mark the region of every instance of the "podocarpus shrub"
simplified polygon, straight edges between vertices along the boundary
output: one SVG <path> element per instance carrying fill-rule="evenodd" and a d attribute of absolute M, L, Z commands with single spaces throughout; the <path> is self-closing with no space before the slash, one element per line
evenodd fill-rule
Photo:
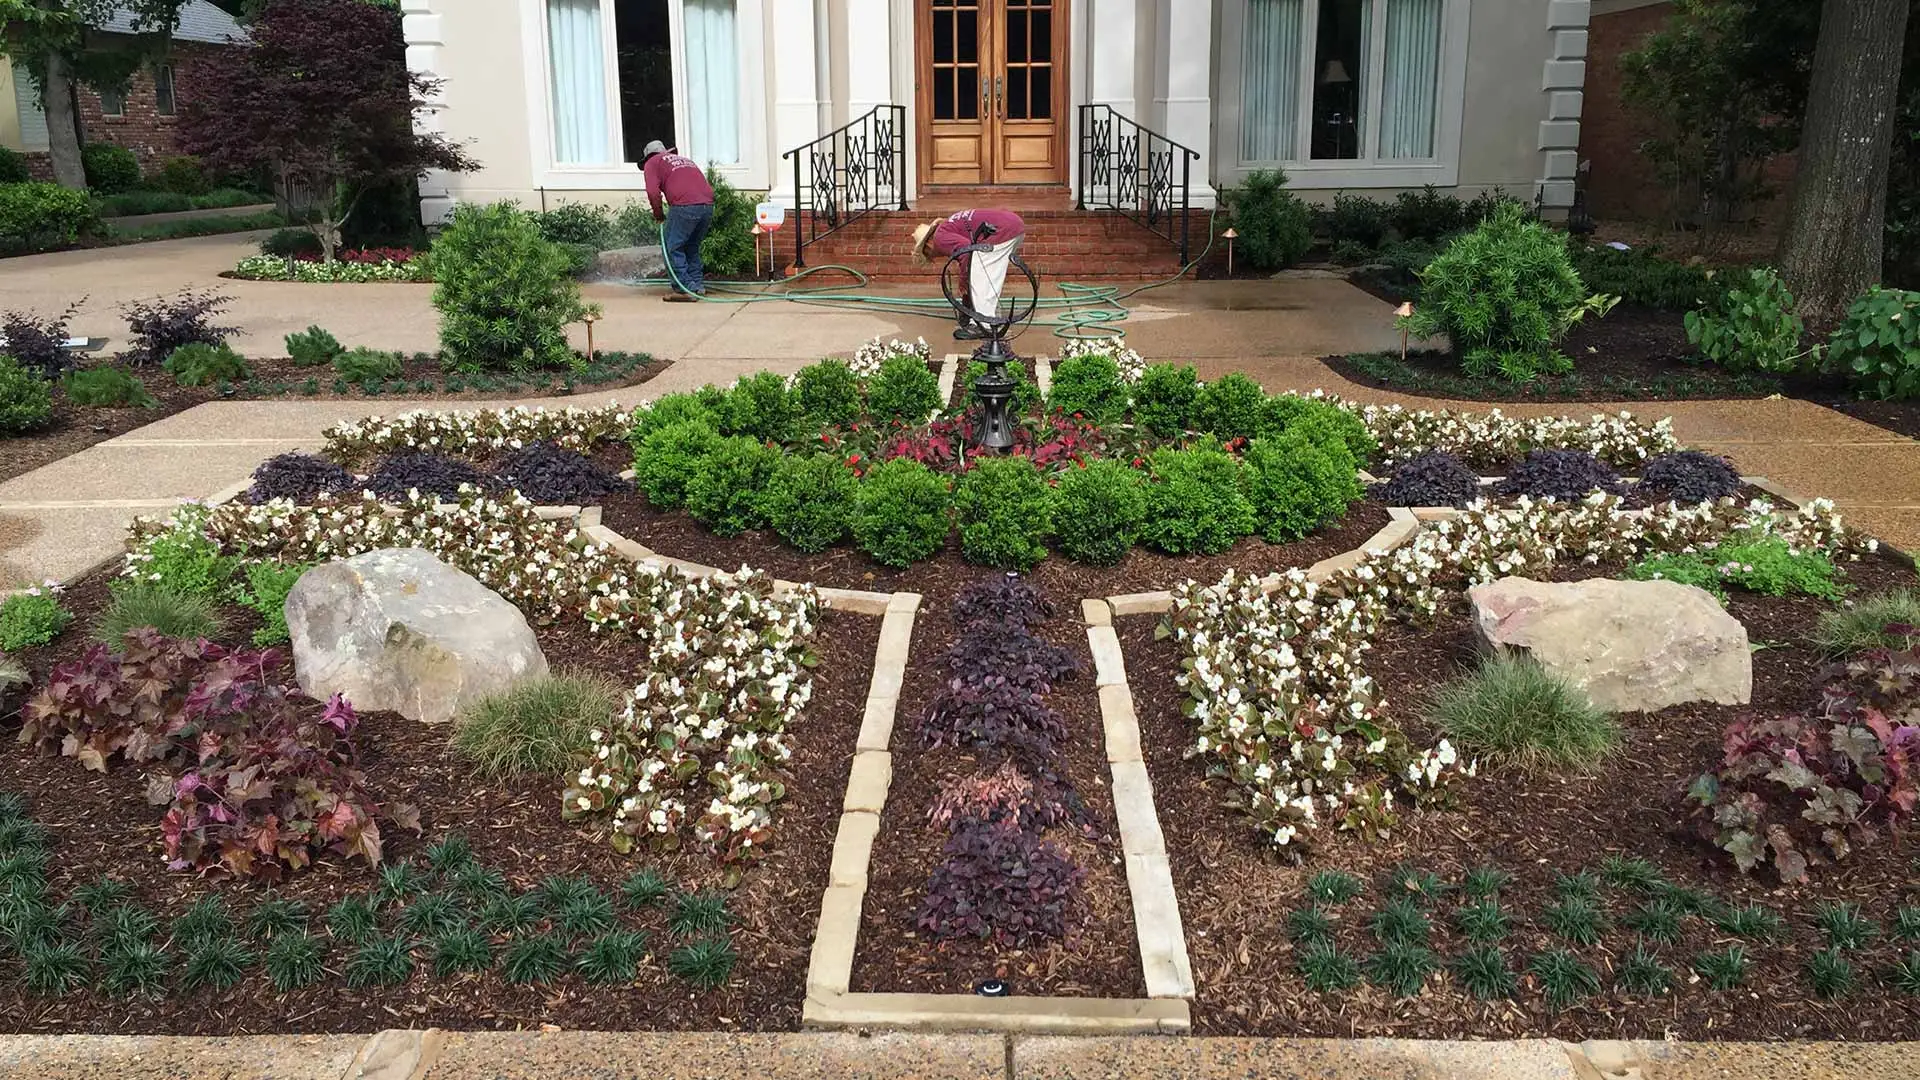
<path fill-rule="evenodd" d="M 722 437 L 709 424 L 691 420 L 668 424 L 655 430 L 644 439 L 635 455 L 635 482 L 650 504 L 660 509 L 675 509 L 684 504 L 688 484 L 707 455 L 717 447 Z"/>
<path fill-rule="evenodd" d="M 1097 565 L 1112 565 L 1118 563 L 1138 539 L 1147 510 L 1144 474 L 1120 461 L 1101 459 L 1090 462 L 1085 469 L 1069 469 L 1060 476 L 1055 492 L 1054 522 L 1059 550 L 1072 560 Z"/>
<path fill-rule="evenodd" d="M 91 368 L 69 370 L 61 381 L 61 388 L 74 405 L 109 408 L 150 407 L 158 404 L 142 383 L 121 367 L 95 367 Z"/>
<path fill-rule="evenodd" d="M 1654 308 L 1665 311 L 1684 312 L 1717 302 L 1725 287 L 1709 269 L 1664 258 L 1652 249 L 1636 248 L 1624 251 L 1602 244 L 1574 245 L 1570 250 L 1577 273 L 1589 291 L 1620 296 L 1623 303 Z"/>
<path fill-rule="evenodd" d="M 850 533 L 858 482 L 851 469 L 836 457 L 828 454 L 782 455 L 765 490 L 760 507 L 769 525 L 788 543 L 807 553 L 819 552 L 842 540 Z"/>
<path fill-rule="evenodd" d="M 244 359 L 230 347 L 224 344 L 214 345 L 195 343 L 178 347 L 164 360 L 163 369 L 172 374 L 179 385 L 191 387 L 208 386 L 218 382 L 237 382 L 250 377 L 251 371 Z"/>
<path fill-rule="evenodd" d="M 721 439 L 701 461 L 686 486 L 686 508 L 691 515 L 721 536 L 732 536 L 762 524 L 761 499 L 780 459 L 780 452 L 750 437 L 732 436 Z"/>
<path fill-rule="evenodd" d="M 1586 295 L 1567 252 L 1564 237 L 1529 217 L 1518 206 L 1508 205 L 1467 233 L 1455 238 L 1421 273 L 1421 300 L 1404 325 L 1419 337 L 1447 336 L 1468 374 L 1479 376 L 1499 375 L 1512 380 L 1528 380 L 1545 373 L 1571 371 L 1572 364 L 1556 347 L 1584 309 Z"/>
<path fill-rule="evenodd" d="M 1196 370 L 1191 366 L 1171 363 L 1156 363 L 1148 365 L 1133 389 L 1133 417 L 1135 422 L 1157 436 L 1164 438 L 1174 437 L 1194 427 L 1194 409 L 1199 390 Z"/>
<path fill-rule="evenodd" d="M 23 369 L 9 357 L 0 355 L 0 434 L 17 435 L 39 430 L 52 422 L 51 386 L 37 375 Z"/>
<path fill-rule="evenodd" d="M 761 372 L 740 379 L 727 395 L 725 407 L 720 417 L 720 429 L 723 434 L 748 436 L 760 441 L 785 442 L 794 437 L 797 428 L 798 411 L 781 376 L 771 372 Z"/>
<path fill-rule="evenodd" d="M 1295 194 L 1287 189 L 1287 176 L 1279 170 L 1260 170 L 1249 175 L 1242 186 L 1232 192 L 1230 203 L 1240 251 L 1248 266 L 1257 270 L 1277 270 L 1293 265 L 1312 245 L 1312 212 Z"/>
<path fill-rule="evenodd" d="M 137 158 L 131 150 L 110 144 L 90 143 L 82 148 L 82 165 L 89 188 L 98 193 L 109 195 L 127 191 L 139 185 L 141 174 Z"/>
<path fill-rule="evenodd" d="M 1194 403 L 1194 422 L 1196 429 L 1226 441 L 1238 438 L 1251 438 L 1259 434 L 1266 421 L 1265 411 L 1266 395 L 1258 383 L 1242 373 L 1231 372 L 1199 387 Z"/>
<path fill-rule="evenodd" d="M 1305 427 L 1253 440 L 1244 453 L 1247 491 L 1259 533 L 1270 542 L 1285 543 L 1297 540 L 1344 515 L 1349 504 L 1362 496 L 1355 463 L 1344 442 L 1317 430 Z"/>
<path fill-rule="evenodd" d="M 791 391 L 793 403 L 810 428 L 826 429 L 844 426 L 858 419 L 861 409 L 859 383 L 846 362 L 835 359 L 825 359 L 805 367 L 796 375 Z"/>
<path fill-rule="evenodd" d="M 949 486 L 946 478 L 909 459 L 898 457 L 875 466 L 860 482 L 855 501 L 853 532 L 861 548 L 881 563 L 902 568 L 934 554 L 945 544 L 949 530 Z"/>
<path fill-rule="evenodd" d="M 1127 412 L 1129 396 L 1118 366 L 1112 358 L 1102 354 L 1095 353 L 1073 356 L 1062 360 L 1054 367 L 1050 392 L 1047 399 L 1048 408 L 1070 415 L 1078 415 L 1095 424 L 1104 425 L 1118 422 Z"/>
<path fill-rule="evenodd" d="M 161 828 L 162 854 L 176 868 L 276 881 L 323 851 L 378 864 L 382 845 L 378 818 L 384 817 L 418 831 L 417 810 L 395 804 L 382 809 L 369 792 L 351 739 L 359 719 L 337 694 L 323 709 L 298 697 L 271 677 L 278 660 L 270 654 L 226 650 L 209 642 L 167 640 L 148 630 L 129 634 L 122 657 L 96 646 L 82 659 L 61 666 L 22 711 L 21 742 L 63 753 L 93 771 L 105 772 L 112 758 L 181 770 L 166 788 L 168 805 Z"/>
<path fill-rule="evenodd" d="M 399 355 L 395 352 L 364 347 L 358 347 L 351 350 L 345 350 L 332 357 L 331 363 L 337 376 L 350 383 L 381 382 L 399 377 L 403 372 L 403 366 Z"/>
<path fill-rule="evenodd" d="M 437 283 L 432 302 L 441 315 L 440 339 L 445 363 L 463 374 L 496 371 L 522 372 L 545 367 L 562 367 L 576 362 L 566 338 L 566 327 L 587 313 L 563 251 L 541 237 L 531 218 L 510 202 L 486 205 L 464 204 L 455 209 L 451 221 L 432 246 L 432 257 Z"/>
<path fill-rule="evenodd" d="M 1805 327 L 1795 310 L 1795 298 L 1771 268 L 1757 267 L 1750 270 L 1744 281 L 1729 286 L 1716 308 L 1688 311 L 1684 321 L 1689 342 L 1699 349 L 1702 357 L 1735 372 L 1757 369 L 1778 374 L 1787 374 L 1810 368 L 1817 357 L 1817 350 L 1801 350 L 1800 343 Z"/>
<path fill-rule="evenodd" d="M 1053 492 L 1031 459 L 1025 457 L 983 458 L 961 479 L 953 499 L 963 555 L 971 562 L 1003 569 L 1027 570 L 1044 558 L 1054 526 Z"/>
<path fill-rule="evenodd" d="M 1140 533 L 1145 543 L 1168 554 L 1217 554 L 1256 529 L 1254 511 L 1242 488 L 1241 464 L 1218 446 L 1198 445 L 1188 450 L 1162 449 L 1154 452 L 1147 461 L 1152 480 L 1146 488 L 1147 514 Z"/>
<path fill-rule="evenodd" d="M 939 398 L 938 379 L 917 356 L 892 352 L 881 363 L 878 373 L 867 381 L 867 408 L 870 415 L 877 422 L 897 421 L 909 424 L 923 423 L 942 403 Z"/>
<path fill-rule="evenodd" d="M 327 365 L 346 350 L 332 334 L 317 325 L 311 325 L 304 331 L 286 335 L 285 344 L 294 366 L 311 367 Z"/>
<path fill-rule="evenodd" d="M 1864 395 L 1885 400 L 1907 400 L 1920 396 L 1920 291 L 1906 291 L 1873 286 L 1851 306 L 1843 323 L 1833 332 L 1829 345 L 1829 362 L 1833 369 L 1843 372 Z"/>
<path fill-rule="evenodd" d="M 99 231 L 100 220 L 86 194 L 49 183 L 0 184 L 0 253 L 23 253 L 71 246 Z"/>

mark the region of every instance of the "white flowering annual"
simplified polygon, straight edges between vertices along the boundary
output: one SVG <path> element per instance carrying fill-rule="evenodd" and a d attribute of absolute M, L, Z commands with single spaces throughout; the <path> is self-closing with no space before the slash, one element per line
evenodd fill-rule
<path fill-rule="evenodd" d="M 1375 835 L 1394 825 L 1396 793 L 1417 799 L 1476 769 L 1446 742 L 1416 751 L 1400 731 L 1380 717 L 1384 705 L 1363 663 L 1377 629 L 1389 618 L 1425 619 L 1468 585 L 1513 574 L 1537 574 L 1563 562 L 1622 562 L 1648 553 L 1696 550 L 1735 534 L 1780 536 L 1793 546 L 1857 556 L 1876 549 L 1875 541 L 1846 526 L 1825 499 L 1783 512 L 1762 499 L 1744 505 L 1731 498 L 1691 507 L 1669 503 L 1630 512 L 1615 495 L 1597 494 L 1577 503 L 1523 500 L 1510 507 L 1477 502 L 1456 518 L 1432 523 L 1390 553 L 1370 553 L 1316 585 L 1299 569 L 1288 572 L 1274 592 L 1265 595 L 1257 582 L 1231 572 L 1216 585 L 1185 584 L 1175 589 L 1167 624 L 1182 653 L 1177 684 L 1188 694 L 1184 709 L 1196 728 L 1192 753 L 1210 755 L 1240 790 L 1240 804 L 1276 846 L 1300 845 L 1325 824 Z"/>
<path fill-rule="evenodd" d="M 1588 452 L 1618 467 L 1628 467 L 1681 448 L 1668 417 L 1648 425 L 1625 410 L 1615 414 L 1595 414 L 1586 419 L 1559 416 L 1513 417 L 1496 408 L 1483 413 L 1448 410 L 1411 410 L 1399 405 L 1361 405 L 1318 390 L 1306 396 L 1334 403 L 1358 416 L 1379 445 L 1381 460 L 1388 466 L 1429 451 L 1445 451 L 1477 466 L 1500 465 L 1520 459 L 1531 449 L 1574 449 Z"/>
<path fill-rule="evenodd" d="M 877 375 L 883 362 L 893 355 L 905 355 L 915 357 L 924 363 L 931 362 L 932 349 L 922 337 L 911 343 L 896 339 L 884 341 L 877 336 L 856 350 L 849 364 L 854 375 L 863 379 Z"/>
<path fill-rule="evenodd" d="M 1146 368 L 1146 362 L 1139 352 L 1125 346 L 1121 338 L 1086 338 L 1067 340 L 1060 348 L 1058 357 L 1060 361 L 1087 355 L 1104 355 L 1113 360 L 1118 368 L 1122 381 L 1129 385 L 1137 383 Z"/>
<path fill-rule="evenodd" d="M 516 494 L 500 500 L 469 488 L 451 505 L 414 492 L 400 504 L 384 504 L 369 493 L 337 500 L 322 495 L 311 507 L 278 500 L 259 505 L 184 506 L 164 519 L 142 519 L 134 525 L 125 575 L 141 575 L 155 545 L 202 537 L 242 563 L 276 559 L 291 562 L 331 561 L 382 548 L 419 547 L 479 580 L 543 625 L 568 617 L 584 618 L 595 631 L 631 633 L 646 645 L 650 670 L 630 694 L 624 715 L 596 739 L 596 755 L 563 795 L 563 816 L 607 815 L 615 845 L 626 851 L 639 835 L 669 847 L 689 839 L 730 858 L 746 857 L 767 840 L 772 806 L 785 794 L 778 777 L 789 753 L 784 732 L 811 699 L 810 644 L 817 624 L 818 596 L 809 585 L 775 597 L 770 577 L 750 570 L 696 580 L 660 563 L 635 563 L 586 538 L 571 522 L 541 520 L 530 502 Z"/>
<path fill-rule="evenodd" d="M 346 465 L 402 450 L 428 450 L 448 454 L 480 454 L 520 448 L 529 443 L 545 440 L 574 451 L 589 452 L 599 444 L 624 440 L 636 413 L 616 405 L 593 408 L 569 407 L 551 410 L 541 407 L 518 407 L 447 412 L 427 410 L 407 412 L 391 419 L 375 416 L 339 424 L 324 430 L 325 455 Z"/>

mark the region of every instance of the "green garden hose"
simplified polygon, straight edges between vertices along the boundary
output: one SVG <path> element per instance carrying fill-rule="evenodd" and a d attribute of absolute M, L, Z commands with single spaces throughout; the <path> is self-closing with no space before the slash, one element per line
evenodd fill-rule
<path fill-rule="evenodd" d="M 780 280 L 752 285 L 715 284 L 709 290 L 729 295 L 695 295 L 698 302 L 740 304 L 780 301 L 849 310 L 879 310 L 894 314 L 947 318 L 953 310 L 944 298 L 878 296 L 832 284 L 793 289 L 793 285 L 813 275 L 837 270 L 855 279 L 852 289 L 863 290 L 870 282 L 866 274 L 840 263 L 809 267 Z M 1055 338 L 1067 339 L 1124 339 L 1125 331 L 1118 325 L 1130 314 L 1123 302 L 1142 292 L 1180 280 L 1206 257 L 1213 244 L 1215 211 L 1209 211 L 1208 243 L 1198 255 L 1169 278 L 1144 283 L 1122 292 L 1119 286 L 1062 282 L 1058 286 L 1061 296 L 1038 298 L 1035 317 L 1024 325 L 1049 328 Z M 680 287 L 669 257 L 666 277 L 641 279 L 636 285 Z M 767 291 L 780 286 L 781 292 Z"/>

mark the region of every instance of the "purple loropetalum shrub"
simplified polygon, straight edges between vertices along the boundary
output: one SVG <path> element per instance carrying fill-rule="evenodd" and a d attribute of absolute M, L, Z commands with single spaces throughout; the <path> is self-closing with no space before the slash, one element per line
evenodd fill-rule
<path fill-rule="evenodd" d="M 273 499 L 288 499 L 301 504 L 310 503 L 316 495 L 348 493 L 357 489 L 358 483 L 351 472 L 320 456 L 294 452 L 278 455 L 263 462 L 253 473 L 253 483 L 244 496 L 246 502 L 253 504 L 264 503 Z"/>
<path fill-rule="evenodd" d="M 564 504 L 629 490 L 629 484 L 585 456 L 547 441 L 539 441 L 508 454 L 497 473 L 501 479 L 532 501 L 544 504 Z"/>
<path fill-rule="evenodd" d="M 446 498 L 456 498 L 464 484 L 484 491 L 496 486 L 495 481 L 465 461 L 423 451 L 409 451 L 389 455 L 366 479 L 364 487 L 385 499 L 396 500 L 405 499 L 411 490 Z"/>
<path fill-rule="evenodd" d="M 1084 808 L 1076 794 L 1056 776 L 1048 774 L 1035 778 L 1011 761 L 1003 761 L 994 769 L 984 770 L 944 783 L 928 814 L 929 823 L 939 829 L 954 831 L 972 826 L 1012 822 L 1024 829 L 1039 831 L 1084 820 Z"/>
<path fill-rule="evenodd" d="M 1065 937 L 1085 874 L 1060 848 L 1009 820 L 993 824 L 969 824 L 952 832 L 944 848 L 944 860 L 929 876 L 926 892 L 915 917 L 916 926 L 938 939 L 963 938 L 989 939 L 1018 947 Z"/>
<path fill-rule="evenodd" d="M 952 614 L 956 622 L 963 626 L 981 622 L 1018 624 L 1023 626 L 1038 625 L 1054 614 L 1052 605 L 1032 583 L 1016 574 L 1010 574 L 975 581 L 963 588 L 954 601 Z"/>
<path fill-rule="evenodd" d="M 1443 506 L 1461 508 L 1480 495 L 1478 475 L 1456 456 L 1445 452 L 1435 451 L 1413 457 L 1400 464 L 1388 480 L 1372 486 L 1368 496 L 1392 506 Z"/>
<path fill-rule="evenodd" d="M 1882 827 L 1900 828 L 1920 809 L 1920 727 L 1914 712 L 1920 701 L 1920 652 L 1874 649 L 1829 671 L 1821 705 L 1808 715 L 1788 717 L 1745 716 L 1726 729 L 1720 768 L 1697 778 L 1686 793 L 1696 832 L 1731 855 L 1743 873 L 1769 861 L 1783 882 L 1800 881 L 1814 861 L 1843 859 L 1859 844 L 1876 839 Z"/>
<path fill-rule="evenodd" d="M 63 347 L 70 336 L 68 326 L 84 302 L 84 298 L 71 304 L 60 315 L 43 318 L 32 313 L 11 310 L 0 315 L 0 338 L 4 343 L 0 350 L 23 368 L 34 372 L 51 383 L 75 365 L 74 355 Z"/>
<path fill-rule="evenodd" d="M 188 288 L 174 297 L 137 301 L 122 306 L 121 311 L 128 324 L 132 344 L 119 358 L 133 366 L 151 366 L 161 364 L 179 347 L 192 344 L 221 345 L 239 328 L 214 325 L 213 320 L 219 311 L 231 302 L 231 296 Z"/>
<path fill-rule="evenodd" d="M 1736 495 L 1742 485 L 1738 471 L 1728 459 L 1699 451 L 1687 450 L 1665 454 L 1649 460 L 1643 468 L 1639 490 L 1658 499 L 1688 504 L 1696 504 Z"/>
<path fill-rule="evenodd" d="M 369 793 L 352 739 L 358 718 L 338 695 L 322 706 L 283 686 L 271 675 L 281 662 L 273 651 L 230 650 L 203 640 L 176 640 L 143 628 L 129 633 L 118 656 L 102 645 L 55 670 L 42 690 L 23 707 L 20 741 L 76 758 L 86 768 L 105 773 L 112 758 L 164 769 L 148 777 L 149 801 L 167 807 L 161 823 L 163 853 L 170 867 L 277 881 L 323 851 L 378 864 L 382 849 L 379 818 L 419 831 L 417 811 L 401 804 L 382 808 Z"/>
<path fill-rule="evenodd" d="M 1529 451 L 1524 459 L 1511 470 L 1498 486 L 1500 494 L 1565 500 L 1580 499 L 1596 490 L 1617 494 L 1620 489 L 1620 479 L 1613 469 L 1590 453 L 1572 449 L 1542 448 Z"/>

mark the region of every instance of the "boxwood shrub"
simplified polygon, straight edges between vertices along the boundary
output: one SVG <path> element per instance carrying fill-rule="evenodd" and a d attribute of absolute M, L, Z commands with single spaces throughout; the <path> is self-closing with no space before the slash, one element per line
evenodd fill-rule
<path fill-rule="evenodd" d="M 1116 423 L 1124 418 L 1129 402 L 1129 395 L 1118 366 L 1112 358 L 1103 354 L 1083 354 L 1062 359 L 1054 368 L 1047 404 L 1050 409 L 1069 415 L 1076 415 L 1101 426 Z"/>
<path fill-rule="evenodd" d="M 955 493 L 954 505 L 963 553 L 970 562 L 1004 569 L 1027 570 L 1046 557 L 1048 540 L 1054 529 L 1054 493 L 1030 457 L 984 457 L 962 478 Z"/>
<path fill-rule="evenodd" d="M 635 455 L 635 482 L 650 504 L 661 509 L 680 508 L 685 502 L 688 485 L 706 457 L 716 449 L 721 438 L 710 424 L 690 420 L 665 425 L 655 430 L 644 439 Z"/>
<path fill-rule="evenodd" d="M 854 536 L 862 549 L 883 564 L 902 568 L 934 554 L 944 546 L 949 530 L 949 483 L 945 477 L 910 459 L 898 458 L 876 465 L 861 482 L 856 496 L 853 523 Z"/>
<path fill-rule="evenodd" d="M 721 536 L 732 536 L 762 524 L 761 499 L 780 459 L 780 452 L 749 436 L 733 436 L 720 439 L 700 460 L 685 487 L 685 505 L 691 515 Z"/>
<path fill-rule="evenodd" d="M 1144 543 L 1169 554 L 1216 554 L 1228 548 L 1239 538 L 1253 533 L 1256 523 L 1253 506 L 1242 489 L 1242 464 L 1218 446 L 1200 445 L 1184 450 L 1167 448 L 1155 451 L 1147 461 L 1152 480 L 1146 490 L 1147 512 L 1141 534 Z"/>
<path fill-rule="evenodd" d="M 761 508 L 766 521 L 786 542 L 805 553 L 821 552 L 846 537 L 850 533 L 859 483 L 851 469 L 836 456 L 825 454 L 784 455 L 776 466 L 766 488 Z"/>
<path fill-rule="evenodd" d="M 794 405 L 810 427 L 824 429 L 844 426 L 858 419 L 861 409 L 858 379 L 844 360 L 826 359 L 803 368 L 796 376 L 791 393 Z"/>
<path fill-rule="evenodd" d="M 1084 469 L 1069 469 L 1060 476 L 1055 491 L 1054 520 L 1058 547 L 1069 559 L 1095 565 L 1112 565 L 1120 562 L 1139 538 L 1147 510 L 1144 474 L 1122 462 L 1109 459 L 1091 461 Z"/>
<path fill-rule="evenodd" d="M 1260 534 L 1271 543 L 1290 543 L 1343 516 L 1349 504 L 1362 496 L 1355 462 L 1345 443 L 1321 429 L 1308 426 L 1253 440 L 1245 452 L 1246 487 Z"/>

